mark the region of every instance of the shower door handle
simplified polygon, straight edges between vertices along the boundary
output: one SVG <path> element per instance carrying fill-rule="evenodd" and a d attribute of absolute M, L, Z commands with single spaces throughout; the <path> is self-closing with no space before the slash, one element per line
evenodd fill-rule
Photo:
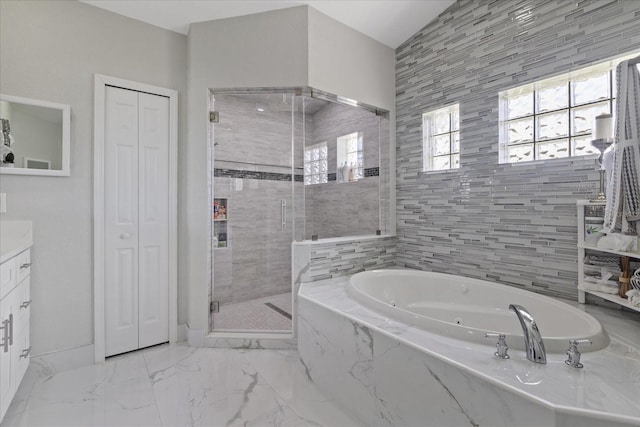
<path fill-rule="evenodd" d="M 281 230 L 284 231 L 286 230 L 286 209 L 287 203 L 285 199 L 282 199 L 281 202 Z"/>

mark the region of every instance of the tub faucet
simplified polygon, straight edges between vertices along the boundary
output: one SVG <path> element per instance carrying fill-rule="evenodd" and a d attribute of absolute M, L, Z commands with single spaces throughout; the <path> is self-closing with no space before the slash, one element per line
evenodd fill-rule
<path fill-rule="evenodd" d="M 546 353 L 542 337 L 533 317 L 524 307 L 514 304 L 510 304 L 509 309 L 515 312 L 520 322 L 523 332 L 527 359 L 535 363 L 546 364 Z"/>

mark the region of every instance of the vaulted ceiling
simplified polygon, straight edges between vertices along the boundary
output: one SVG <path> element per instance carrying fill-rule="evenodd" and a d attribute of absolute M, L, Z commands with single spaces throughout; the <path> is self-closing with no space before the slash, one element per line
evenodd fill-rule
<path fill-rule="evenodd" d="M 191 23 L 214 20 L 263 12 L 302 5 L 306 4 L 348 26 L 353 28 L 394 49 L 434 19 L 456 0 L 314 0 L 308 1 L 286 0 L 275 1 L 265 0 L 155 0 L 137 1 L 115 0 L 80 0 L 86 3 L 138 20 L 186 35 Z"/>

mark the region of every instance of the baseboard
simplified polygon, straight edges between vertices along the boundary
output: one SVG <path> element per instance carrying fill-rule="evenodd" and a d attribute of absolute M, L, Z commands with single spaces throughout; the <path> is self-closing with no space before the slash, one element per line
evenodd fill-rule
<path fill-rule="evenodd" d="M 90 344 L 82 347 L 67 349 L 31 357 L 30 366 L 38 376 L 49 376 L 61 372 L 77 368 L 94 364 L 94 345 Z"/>
<path fill-rule="evenodd" d="M 177 330 L 177 342 L 180 342 L 187 341 L 188 331 L 188 329 L 187 324 L 179 324 Z"/>

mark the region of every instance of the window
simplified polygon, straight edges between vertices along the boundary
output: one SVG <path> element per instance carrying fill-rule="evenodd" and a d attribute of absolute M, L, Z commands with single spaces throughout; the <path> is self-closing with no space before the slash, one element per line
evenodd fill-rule
<path fill-rule="evenodd" d="M 355 181 L 364 177 L 363 156 L 363 140 L 362 133 L 355 132 L 337 138 L 337 182 Z"/>
<path fill-rule="evenodd" d="M 305 149 L 304 156 L 304 179 L 305 185 L 317 184 L 322 183 L 327 183 L 328 181 L 327 171 L 328 167 L 327 158 L 328 156 L 327 143 L 323 142 Z"/>
<path fill-rule="evenodd" d="M 459 168 L 460 162 L 459 103 L 451 106 L 429 112 L 423 114 L 423 171 L 438 171 Z"/>
<path fill-rule="evenodd" d="M 621 61 L 637 55 L 632 55 L 533 83 L 500 92 L 500 134 L 499 139 L 500 163 L 512 163 L 596 154 L 598 151 L 591 144 L 595 116 L 604 113 L 615 113 L 615 66 Z"/>

